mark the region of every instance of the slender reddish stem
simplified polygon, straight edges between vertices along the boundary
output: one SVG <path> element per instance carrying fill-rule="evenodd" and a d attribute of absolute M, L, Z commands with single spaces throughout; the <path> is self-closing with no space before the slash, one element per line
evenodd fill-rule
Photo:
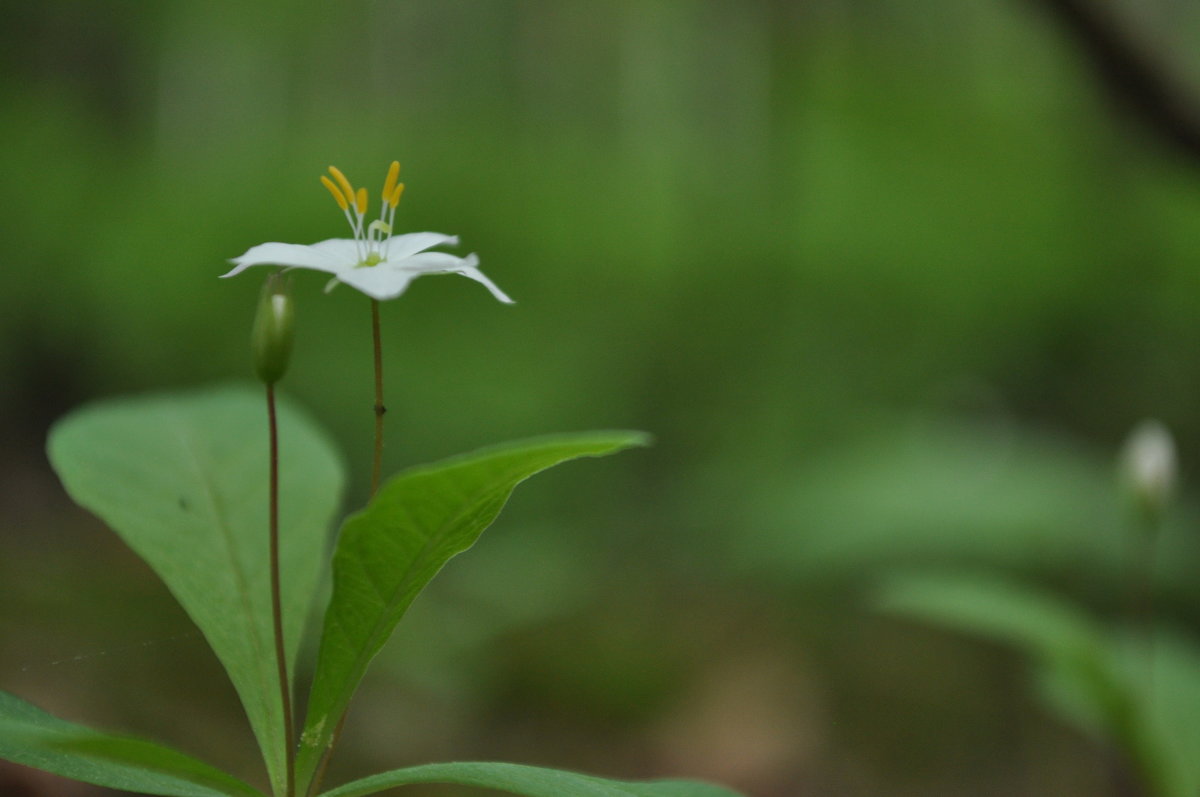
<path fill-rule="evenodd" d="M 1157 543 L 1162 519 L 1156 516 L 1145 521 L 1137 536 L 1138 551 L 1134 579 L 1134 619 L 1136 631 L 1141 637 L 1143 668 L 1142 698 L 1148 708 L 1153 700 L 1155 659 L 1155 628 L 1156 616 L 1154 578 L 1154 566 Z"/>
<path fill-rule="evenodd" d="M 372 298 L 371 304 L 372 318 L 372 332 L 374 352 L 375 422 L 374 449 L 373 454 L 371 488 L 370 494 L 372 499 L 379 489 L 381 478 L 383 442 L 384 416 L 386 412 L 383 395 L 383 375 L 379 301 Z"/>
<path fill-rule="evenodd" d="M 377 493 L 381 482 L 384 423 L 384 416 L 387 410 L 384 403 L 382 350 L 379 301 L 371 299 L 371 307 L 375 398 L 374 405 L 375 422 L 370 495 L 372 499 Z M 339 740 L 346 721 L 347 712 L 343 712 L 323 754 L 309 789 L 308 795 L 316 794 L 323 780 L 332 753 Z"/>
<path fill-rule="evenodd" d="M 269 428 L 269 458 L 270 462 L 269 491 L 269 522 L 270 566 L 275 652 L 283 711 L 286 751 L 286 797 L 295 797 L 295 733 L 283 631 L 279 555 L 279 516 L 278 507 L 279 477 L 278 434 L 274 385 L 269 383 L 266 388 Z"/>

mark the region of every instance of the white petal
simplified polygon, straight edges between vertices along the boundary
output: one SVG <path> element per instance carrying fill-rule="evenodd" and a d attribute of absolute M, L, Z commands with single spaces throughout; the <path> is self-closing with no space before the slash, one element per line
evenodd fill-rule
<path fill-rule="evenodd" d="M 455 272 L 485 285 L 495 298 L 504 303 L 513 304 L 515 302 L 477 268 L 469 267 Z"/>
<path fill-rule="evenodd" d="M 459 257 L 441 252 L 423 252 L 400 260 L 391 258 L 376 265 L 353 268 L 339 274 L 339 280 L 376 299 L 385 300 L 396 298 L 404 292 L 413 279 L 426 273 L 449 273 L 473 266 L 479 260 Z"/>
<path fill-rule="evenodd" d="M 457 246 L 459 242 L 458 237 L 434 232 L 419 232 L 393 236 L 385 242 L 384 247 L 389 261 L 402 259 L 436 246 Z"/>
<path fill-rule="evenodd" d="M 393 265 L 392 268 L 415 272 L 419 274 L 436 273 L 454 273 L 463 275 L 484 285 L 500 301 L 511 304 L 515 302 L 478 269 L 479 259 L 474 252 L 463 258 L 439 252 L 424 252 L 408 258 L 398 264 Z"/>
<path fill-rule="evenodd" d="M 400 260 L 391 257 L 378 266 L 392 270 L 401 270 L 420 273 L 448 273 L 477 266 L 479 261 L 477 257 L 473 254 L 466 257 L 461 257 L 443 252 L 421 252 Z"/>
<path fill-rule="evenodd" d="M 347 267 L 357 265 L 360 260 L 360 245 L 353 239 L 334 238 L 321 241 L 314 244 L 310 247 L 316 250 Z"/>
<path fill-rule="evenodd" d="M 338 280 L 377 300 L 389 300 L 402 294 L 413 279 L 421 273 L 394 269 L 386 269 L 381 265 L 371 267 L 361 267 L 348 270 L 340 274 Z"/>
<path fill-rule="evenodd" d="M 346 268 L 346 264 L 319 249 L 309 246 L 272 242 L 254 246 L 242 255 L 232 260 L 236 267 L 222 276 L 227 277 L 235 276 L 250 267 L 260 265 L 274 265 L 295 268 L 311 269 L 335 274 Z"/>
<path fill-rule="evenodd" d="M 506 303 L 514 303 L 511 299 L 478 269 L 479 259 L 475 254 L 459 257 L 443 252 L 421 252 L 402 259 L 391 258 L 374 266 L 347 266 L 343 264 L 329 270 L 337 276 L 331 283 L 342 282 L 377 300 L 390 300 L 403 294 L 413 279 L 426 274 L 457 273 L 483 284 L 499 300 Z M 346 252 L 345 244 L 349 244 L 353 252 L 353 241 L 334 239 L 305 248 L 321 252 Z M 432 233 L 413 235 L 434 236 L 443 241 L 450 237 Z"/>

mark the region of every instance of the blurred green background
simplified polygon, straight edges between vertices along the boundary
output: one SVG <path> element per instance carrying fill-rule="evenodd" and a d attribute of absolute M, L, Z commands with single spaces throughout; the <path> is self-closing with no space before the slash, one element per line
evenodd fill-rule
<path fill-rule="evenodd" d="M 1038 582 L 1119 621 L 1129 574 L 1112 459 L 1127 430 L 1144 415 L 1161 418 L 1177 433 L 1186 468 L 1199 444 L 1200 200 L 1196 155 L 1114 94 L 1063 19 L 1035 0 L 869 2 L 865 0 L 347 0 L 343 2 L 96 2 L 0 3 L 0 163 L 7 191 L 0 223 L 5 279 L 0 305 L 0 686 L 69 718 L 157 737 L 262 782 L 236 698 L 201 639 L 145 566 L 62 493 L 41 452 L 49 422 L 93 397 L 251 377 L 247 341 L 259 276 L 220 281 L 227 259 L 262 241 L 310 242 L 344 234 L 344 221 L 316 179 L 331 162 L 374 192 L 392 158 L 404 163 L 400 229 L 453 232 L 518 304 L 508 308 L 458 277 L 422 279 L 382 313 L 390 410 L 387 470 L 525 434 L 622 426 L 655 433 L 656 448 L 569 466 L 520 489 L 494 530 L 436 581 L 367 678 L 330 780 L 433 759 L 510 759 L 636 778 L 682 773 L 720 780 L 756 795 L 1096 795 L 1108 787 L 1105 754 L 1027 697 L 1020 660 L 1003 649 L 875 613 L 869 596 L 880 578 L 903 568 L 996 572 Z M 347 509 L 364 500 L 372 432 L 368 300 L 344 287 L 324 297 L 319 274 L 295 277 L 300 329 L 286 391 L 320 419 L 342 445 L 354 477 Z M 1145 55 L 1200 97 L 1200 12 L 1187 2 L 1094 2 Z M 1160 549 L 1159 611 L 1185 630 L 1200 620 L 1196 515 L 1178 511 Z M 0 792 L 20 794 L 98 794 L 0 764 Z"/>

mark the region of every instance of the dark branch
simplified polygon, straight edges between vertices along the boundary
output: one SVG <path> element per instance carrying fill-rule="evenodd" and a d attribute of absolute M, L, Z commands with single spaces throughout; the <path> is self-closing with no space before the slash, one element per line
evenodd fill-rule
<path fill-rule="evenodd" d="M 1097 0 L 1036 0 L 1036 4 L 1051 13 L 1082 49 L 1102 82 L 1120 104 L 1139 118 L 1154 134 L 1177 150 L 1200 162 L 1200 118 L 1191 97 L 1180 81 L 1137 42 L 1115 17 L 1105 12 Z"/>

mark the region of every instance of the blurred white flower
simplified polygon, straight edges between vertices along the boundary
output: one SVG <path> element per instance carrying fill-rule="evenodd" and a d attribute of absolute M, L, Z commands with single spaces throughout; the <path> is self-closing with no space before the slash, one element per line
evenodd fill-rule
<path fill-rule="evenodd" d="M 333 276 L 326 291 L 342 282 L 379 301 L 400 297 L 412 280 L 422 275 L 448 273 L 459 274 L 481 283 L 500 301 L 510 304 L 514 301 L 478 269 L 479 258 L 473 253 L 461 258 L 444 252 L 427 251 L 434 247 L 458 245 L 458 237 L 431 232 L 391 235 L 396 208 L 405 186 L 398 182 L 399 162 L 392 162 L 383 188 L 380 217 L 364 226 L 368 203 L 367 190 L 361 187 L 355 191 L 343 173 L 335 167 L 328 167 L 332 178 L 323 175 L 320 180 L 330 192 L 350 224 L 354 237 L 350 239 L 331 239 L 308 245 L 270 242 L 255 246 L 231 261 L 236 266 L 222 277 L 232 277 L 253 266 L 270 265 L 321 271 Z"/>
<path fill-rule="evenodd" d="M 1153 517 L 1160 516 L 1172 498 L 1177 477 L 1177 461 L 1175 443 L 1169 431 L 1162 423 L 1155 420 L 1145 420 L 1138 424 L 1127 439 L 1121 458 L 1122 477 L 1141 510 Z"/>

